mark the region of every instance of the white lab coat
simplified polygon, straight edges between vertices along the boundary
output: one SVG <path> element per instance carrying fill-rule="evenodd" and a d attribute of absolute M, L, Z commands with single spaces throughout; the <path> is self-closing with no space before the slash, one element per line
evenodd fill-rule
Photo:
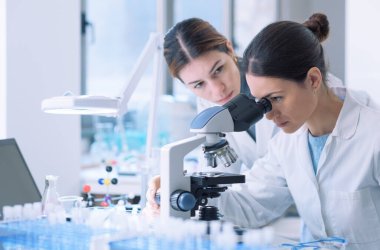
<path fill-rule="evenodd" d="M 264 158 L 257 160 L 252 168 L 246 175 L 246 184 L 239 185 L 241 190 L 228 190 L 222 194 L 219 200 L 219 209 L 226 219 L 245 227 L 260 227 L 281 216 L 288 207 L 294 202 L 302 218 L 313 237 L 317 239 L 329 236 L 338 236 L 345 237 L 349 242 L 347 249 L 357 249 L 376 250 L 380 249 L 380 131 L 377 127 L 380 123 L 380 109 L 363 93 L 347 91 L 343 106 L 334 129 L 328 138 L 321 154 L 316 175 L 314 173 L 307 140 L 308 131 L 306 127 L 301 128 L 293 134 L 286 134 L 281 131 L 269 142 L 268 152 Z M 344 94 L 345 88 L 333 89 Z"/>

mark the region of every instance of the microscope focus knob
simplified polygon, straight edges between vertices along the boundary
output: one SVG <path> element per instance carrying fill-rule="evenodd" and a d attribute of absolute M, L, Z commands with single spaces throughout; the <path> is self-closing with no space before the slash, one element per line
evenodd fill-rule
<path fill-rule="evenodd" d="M 172 208 L 178 211 L 188 211 L 192 209 L 195 205 L 196 203 L 196 199 L 194 195 L 191 192 L 182 190 L 177 190 L 173 192 L 170 197 L 170 203 Z"/>

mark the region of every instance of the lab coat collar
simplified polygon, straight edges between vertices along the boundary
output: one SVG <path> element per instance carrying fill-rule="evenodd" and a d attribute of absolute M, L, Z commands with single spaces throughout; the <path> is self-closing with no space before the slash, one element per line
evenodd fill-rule
<path fill-rule="evenodd" d="M 339 92 L 346 90 L 343 105 L 339 115 L 334 129 L 330 135 L 335 136 L 345 139 L 350 139 L 355 133 L 357 129 L 360 115 L 361 105 L 354 99 L 350 93 L 350 91 L 344 88 L 341 87 L 337 88 L 332 88 L 333 92 L 339 95 Z"/>
<path fill-rule="evenodd" d="M 352 96 L 350 91 L 343 87 L 333 87 L 329 89 L 331 89 L 337 96 L 345 100 L 344 102 L 336 123 L 335 127 L 330 135 L 340 137 L 344 139 L 349 139 L 355 134 L 357 127 L 359 119 L 361 107 L 361 104 Z M 293 133 L 298 136 L 304 135 L 308 130 L 305 124 L 301 127 L 297 131 Z"/>

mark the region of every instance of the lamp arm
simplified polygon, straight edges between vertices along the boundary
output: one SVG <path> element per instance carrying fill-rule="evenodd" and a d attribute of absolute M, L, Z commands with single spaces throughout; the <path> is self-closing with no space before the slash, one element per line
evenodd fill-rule
<path fill-rule="evenodd" d="M 163 62 L 162 43 L 162 36 L 158 33 L 151 33 L 149 38 L 132 71 L 132 73 L 122 93 L 122 97 L 119 103 L 118 112 L 118 117 L 120 117 L 127 112 L 127 104 L 136 88 L 139 81 L 149 63 L 153 60 L 154 71 L 153 72 L 153 85 L 150 91 L 152 96 L 150 100 L 146 142 L 145 160 L 148 168 L 144 171 L 149 171 L 152 164 L 152 151 L 157 128 L 157 123 L 156 119 L 157 115 L 158 100 L 161 93 L 162 67 Z M 148 173 L 141 173 L 142 180 L 141 193 L 146 194 L 146 183 L 148 180 Z M 145 206 L 146 200 L 143 194 L 140 202 L 141 206 Z"/>
<path fill-rule="evenodd" d="M 157 49 L 156 53 L 154 55 L 153 81 L 153 85 L 151 91 L 152 96 L 150 101 L 149 110 L 148 124 L 147 129 L 146 154 L 146 159 L 150 160 L 152 156 L 152 151 L 154 142 L 154 138 L 157 133 L 157 114 L 158 110 L 159 98 L 161 94 L 162 82 L 163 60 L 163 54 L 161 49 Z"/>
<path fill-rule="evenodd" d="M 161 47 L 161 35 L 157 33 L 151 33 L 148 40 L 133 69 L 130 77 L 123 91 L 122 92 L 118 110 L 118 116 L 124 115 L 127 111 L 127 104 L 136 88 L 138 83 L 142 76 L 147 66 L 150 62 L 152 58 L 152 54 L 161 53 L 162 48 Z"/>

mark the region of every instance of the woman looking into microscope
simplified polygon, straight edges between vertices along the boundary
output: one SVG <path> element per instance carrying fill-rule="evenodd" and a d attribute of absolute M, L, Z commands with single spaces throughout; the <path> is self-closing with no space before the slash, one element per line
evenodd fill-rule
<path fill-rule="evenodd" d="M 260 227 L 269 223 L 283 214 L 290 205 L 295 204 L 305 225 L 303 229 L 303 241 L 316 240 L 330 236 L 342 236 L 348 240 L 348 246 L 344 249 L 361 249 L 372 250 L 379 249 L 380 243 L 380 132 L 375 126 L 380 123 L 380 109 L 365 94 L 340 87 L 332 89 L 326 85 L 326 66 L 323 49 L 320 43 L 327 38 L 329 31 L 329 24 L 325 14 L 314 14 L 305 25 L 288 21 L 277 22 L 267 26 L 253 39 L 244 53 L 243 67 L 251 93 L 256 99 L 266 98 L 272 102 L 272 110 L 266 114 L 266 118 L 273 121 L 281 130 L 268 144 L 268 151 L 264 158 L 258 159 L 246 176 L 246 184 L 241 185 L 242 191 L 228 190 L 221 195 L 218 206 L 225 219 L 245 227 Z"/>
<path fill-rule="evenodd" d="M 178 79 L 193 93 L 197 96 L 198 112 L 210 107 L 224 104 L 240 93 L 251 95 L 244 75 L 241 70 L 242 59 L 236 56 L 233 48 L 231 42 L 218 32 L 210 23 L 198 18 L 191 18 L 180 22 L 173 26 L 164 37 L 164 56 L 172 76 Z M 230 145 L 235 151 L 239 158 L 237 162 L 228 168 L 223 167 L 220 171 L 226 172 L 239 173 L 245 168 L 249 168 L 253 165 L 254 161 L 265 154 L 267 149 L 267 144 L 270 138 L 275 135 L 278 130 L 274 124 L 263 118 L 246 132 L 227 133 L 226 138 Z M 154 195 L 160 187 L 160 179 L 157 175 L 150 182 L 147 194 L 148 207 L 151 212 L 155 213 L 159 213 L 159 206 L 154 199 Z M 332 84 L 342 85 L 340 80 L 329 74 Z"/>

